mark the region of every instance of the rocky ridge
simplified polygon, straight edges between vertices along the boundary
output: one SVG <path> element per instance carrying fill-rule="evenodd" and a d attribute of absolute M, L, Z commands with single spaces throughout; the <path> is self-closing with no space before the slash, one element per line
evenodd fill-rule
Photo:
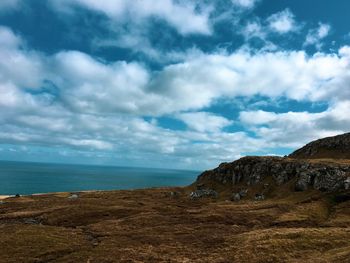
<path fill-rule="evenodd" d="M 329 137 L 321 139 L 311 142 L 289 155 L 290 158 L 303 159 L 318 159 L 322 158 L 341 159 L 350 159 L 350 133 L 344 133 L 346 134 L 338 135 L 333 137 Z"/>
<path fill-rule="evenodd" d="M 194 185 L 197 187 L 194 196 L 205 197 L 200 195 L 199 191 L 203 191 L 203 189 L 213 189 L 219 191 L 229 191 L 232 193 L 231 200 L 238 201 L 247 195 L 247 191 L 253 192 L 255 200 L 265 200 L 265 194 L 271 192 L 272 188 L 278 191 L 283 185 L 288 185 L 288 190 L 297 191 L 317 190 L 323 192 L 333 192 L 346 191 L 350 190 L 350 160 L 346 160 L 348 155 L 350 156 L 350 133 L 342 135 L 323 139 L 310 143 L 286 157 L 272 157 L 268 156 L 262 157 L 255 156 L 245 157 L 230 163 L 222 163 L 215 169 L 203 172 L 197 179 Z M 310 156 L 314 157 L 327 153 L 327 155 L 322 155 L 325 159 L 305 158 Z M 246 194 L 241 194 L 243 190 Z M 332 158 L 335 156 L 339 158 Z"/>

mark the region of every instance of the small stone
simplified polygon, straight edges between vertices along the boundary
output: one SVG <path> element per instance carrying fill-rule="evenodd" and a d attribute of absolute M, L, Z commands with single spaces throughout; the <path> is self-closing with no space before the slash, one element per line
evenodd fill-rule
<path fill-rule="evenodd" d="M 79 198 L 78 194 L 72 194 L 72 195 L 67 198 L 69 199 L 73 199 L 74 200 Z"/>
<path fill-rule="evenodd" d="M 249 189 L 242 189 L 239 193 L 240 197 L 244 197 L 247 196 L 248 190 Z"/>
<path fill-rule="evenodd" d="M 237 202 L 241 200 L 241 197 L 239 193 L 233 193 L 231 197 L 231 200 Z"/>
<path fill-rule="evenodd" d="M 261 201 L 265 199 L 265 196 L 262 194 L 256 194 L 255 197 L 256 202 L 257 201 Z"/>

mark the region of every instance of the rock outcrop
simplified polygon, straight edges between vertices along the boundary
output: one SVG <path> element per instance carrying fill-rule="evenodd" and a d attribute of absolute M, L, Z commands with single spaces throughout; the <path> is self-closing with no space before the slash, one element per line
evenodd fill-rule
<path fill-rule="evenodd" d="M 323 158 L 336 159 L 350 159 L 350 133 L 346 133 L 338 136 L 330 137 L 325 138 L 314 141 L 297 150 L 288 156 L 291 158 L 300 159 L 319 159 Z"/>
<path fill-rule="evenodd" d="M 296 191 L 305 191 L 309 189 L 314 189 L 322 191 L 331 192 L 342 190 L 349 189 L 350 185 L 350 164 L 327 162 L 312 162 L 305 160 L 300 160 L 288 158 L 276 157 L 245 157 L 231 163 L 224 163 L 212 170 L 203 172 L 198 178 L 196 184 L 202 185 L 206 185 L 214 183 L 224 186 L 232 187 L 236 185 L 254 186 L 261 184 L 263 188 L 269 187 L 265 180 L 271 178 L 274 184 L 278 186 L 294 180 L 294 187 Z M 237 195 L 236 200 L 239 199 Z"/>

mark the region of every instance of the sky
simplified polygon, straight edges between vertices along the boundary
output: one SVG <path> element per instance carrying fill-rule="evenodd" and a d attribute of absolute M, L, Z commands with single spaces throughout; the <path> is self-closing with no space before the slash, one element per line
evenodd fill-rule
<path fill-rule="evenodd" d="M 285 155 L 314 139 L 349 132 L 350 126 L 350 2 L 346 0 L 211 0 L 41 0 L 0 0 L 0 159 L 4 160 L 151 167 L 201 170 L 216 167 L 220 162 L 232 161 L 246 155 Z"/>

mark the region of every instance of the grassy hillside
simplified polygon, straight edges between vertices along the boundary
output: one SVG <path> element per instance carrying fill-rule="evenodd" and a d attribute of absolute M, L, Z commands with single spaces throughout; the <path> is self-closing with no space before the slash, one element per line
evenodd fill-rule
<path fill-rule="evenodd" d="M 230 202 L 222 195 L 217 199 L 206 198 L 192 201 L 188 196 L 190 189 L 176 189 L 157 189 L 130 191 L 99 192 L 81 193 L 78 198 L 69 198 L 70 194 L 57 194 L 6 199 L 0 206 L 0 262 L 162 262 L 342 262 L 349 262 L 350 252 L 350 205 L 349 196 L 345 194 L 329 194 L 313 191 L 286 194 L 272 197 L 264 201 L 254 201 L 248 198 L 239 202 Z"/>

